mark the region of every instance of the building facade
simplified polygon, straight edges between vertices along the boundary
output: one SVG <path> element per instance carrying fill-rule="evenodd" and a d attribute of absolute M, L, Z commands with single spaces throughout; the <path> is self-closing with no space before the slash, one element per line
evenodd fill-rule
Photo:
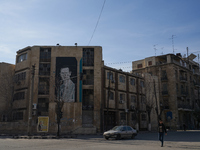
<path fill-rule="evenodd" d="M 191 55 L 186 58 L 182 58 L 180 54 L 173 55 L 175 54 L 168 54 L 164 55 L 146 58 L 142 60 L 132 62 L 132 68 L 133 72 L 142 73 L 148 73 L 154 75 L 158 77 L 159 86 L 160 92 L 159 90 L 160 105 L 161 117 L 164 121 L 167 127 L 174 130 L 179 129 L 183 129 L 183 126 L 186 125 L 188 129 L 193 129 L 196 127 L 196 123 L 195 119 L 192 114 L 197 106 L 199 108 L 199 94 L 198 96 L 199 90 L 199 64 L 193 61 L 195 55 Z"/>
<path fill-rule="evenodd" d="M 108 130 L 116 125 L 129 125 L 138 130 L 157 130 L 157 115 L 155 110 L 160 111 L 156 104 L 159 103 L 159 96 L 154 93 L 158 90 L 158 84 L 153 84 L 153 81 L 158 82 L 156 77 L 149 75 L 144 75 L 136 73 L 130 73 L 105 66 L 102 57 L 102 47 L 98 46 L 58 46 L 30 46 L 17 51 L 16 60 L 16 64 L 12 65 L 10 75 L 13 80 L 11 85 L 13 90 L 9 90 L 12 97 L 8 97 L 12 105 L 7 109 L 11 110 L 10 116 L 11 120 L 0 124 L 2 133 L 5 132 L 27 134 L 38 134 L 42 133 L 55 134 L 59 131 L 62 134 L 74 133 L 75 134 L 92 134 Z M 152 84 L 146 84 L 145 80 L 151 81 Z M 1 66 L 0 70 L 4 69 Z"/>
<path fill-rule="evenodd" d="M 147 107 L 146 107 L 148 103 L 146 95 L 146 86 L 144 81 L 145 81 L 143 76 L 139 74 L 134 74 L 126 72 L 105 66 L 103 68 L 102 74 L 103 78 L 102 82 L 103 88 L 102 92 L 103 98 L 102 102 L 103 108 L 103 121 L 104 127 L 103 125 L 104 130 L 107 130 L 116 125 L 129 125 L 138 130 L 152 130 L 148 128 L 149 124 L 151 124 L 154 131 L 157 127 L 157 123 L 156 119 L 152 119 L 152 123 L 149 118 L 157 118 L 155 117 L 155 113 L 151 112 L 149 114 L 150 117 L 148 117 Z M 151 106 L 154 107 L 156 106 Z"/>
<path fill-rule="evenodd" d="M 10 64 L 6 63 L 0 63 L 0 104 L 1 102 L 0 109 L 0 120 L 3 122 L 12 120 L 12 108 L 13 90 L 14 84 L 13 80 L 15 65 Z"/>
<path fill-rule="evenodd" d="M 56 113 L 57 101 L 64 101 L 61 110 L 63 112 L 63 116 L 61 119 L 60 127 L 61 133 L 82 132 L 89 128 L 90 132 L 100 131 L 100 117 L 101 95 L 101 77 L 102 55 L 102 47 L 91 47 L 69 46 L 61 46 L 39 46 L 27 47 L 18 51 L 17 50 L 15 72 L 14 100 L 13 104 L 15 111 L 13 115 L 14 121 L 23 122 L 25 126 L 32 126 L 28 130 L 34 133 L 38 132 L 38 126 L 40 126 L 38 122 L 38 117 L 48 117 L 48 127 L 43 127 L 48 129 L 48 133 L 55 133 L 57 130 L 57 117 Z"/>

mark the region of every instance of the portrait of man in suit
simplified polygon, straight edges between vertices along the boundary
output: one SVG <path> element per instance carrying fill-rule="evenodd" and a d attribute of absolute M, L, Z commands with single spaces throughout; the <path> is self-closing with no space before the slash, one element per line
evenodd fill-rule
<path fill-rule="evenodd" d="M 60 76 L 62 80 L 60 87 L 60 99 L 65 102 L 75 102 L 75 85 L 71 79 L 70 76 L 71 78 L 71 72 L 68 67 L 64 67 L 66 68 L 61 68 L 60 71 Z"/>

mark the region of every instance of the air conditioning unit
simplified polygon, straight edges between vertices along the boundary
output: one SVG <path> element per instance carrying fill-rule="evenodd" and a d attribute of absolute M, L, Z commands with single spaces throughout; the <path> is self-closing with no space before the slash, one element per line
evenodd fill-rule
<path fill-rule="evenodd" d="M 124 103 L 124 100 L 120 100 L 119 103 L 122 104 Z"/>
<path fill-rule="evenodd" d="M 37 105 L 38 104 L 34 103 L 33 102 L 32 109 L 37 109 Z"/>

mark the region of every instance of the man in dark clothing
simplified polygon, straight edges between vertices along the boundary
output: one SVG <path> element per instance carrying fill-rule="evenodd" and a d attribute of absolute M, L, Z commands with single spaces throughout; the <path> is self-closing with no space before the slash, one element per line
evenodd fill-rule
<path fill-rule="evenodd" d="M 158 128 L 159 126 L 159 139 L 161 142 L 161 147 L 163 147 L 163 146 L 164 132 L 166 136 L 167 134 L 167 132 L 165 126 L 162 121 L 161 119 L 159 122 Z"/>

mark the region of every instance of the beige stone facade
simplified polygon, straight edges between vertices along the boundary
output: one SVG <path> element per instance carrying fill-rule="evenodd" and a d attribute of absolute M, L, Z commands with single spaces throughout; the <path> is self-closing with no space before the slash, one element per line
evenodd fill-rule
<path fill-rule="evenodd" d="M 133 74 L 105 66 L 103 68 L 103 76 L 104 80 L 102 81 L 103 87 L 103 91 L 102 95 L 104 96 L 103 99 L 102 103 L 103 107 L 103 115 L 104 125 L 102 129 L 107 130 L 111 128 L 116 125 L 129 125 L 138 130 L 148 130 L 148 118 L 146 110 L 146 99 L 144 78 L 140 75 Z"/>
<path fill-rule="evenodd" d="M 102 48 L 97 46 L 97 47 L 66 46 L 65 46 L 32 46 L 17 51 L 15 71 L 15 77 L 13 105 L 13 121 L 20 123 L 22 125 L 18 132 L 24 133 L 28 132 L 28 126 L 31 124 L 31 133 L 38 133 L 38 117 L 49 117 L 49 122 L 48 133 L 57 133 L 57 127 L 56 102 L 58 99 L 58 88 L 56 84 L 57 80 L 61 80 L 60 74 L 62 68 L 68 68 L 71 74 L 70 78 L 73 82 L 75 94 L 73 96 L 72 102 L 65 102 L 62 108 L 63 116 L 61 120 L 60 127 L 61 133 L 76 133 L 85 132 L 87 131 L 93 133 L 100 132 L 100 119 L 101 97 L 101 81 L 102 53 Z M 29 120 L 32 122 L 28 124 Z"/>
<path fill-rule="evenodd" d="M 70 133 L 79 134 L 91 134 L 105 131 L 116 125 L 129 125 L 138 130 L 156 130 L 157 126 L 157 119 L 155 110 L 156 104 L 150 101 L 159 101 L 159 95 L 155 96 L 154 91 L 150 90 L 155 86 L 155 90 L 158 91 L 158 82 L 156 77 L 149 75 L 133 74 L 105 66 L 102 60 L 102 47 L 98 46 L 58 46 L 30 46 L 17 51 L 16 64 L 12 66 L 12 75 L 14 80 L 13 87 L 13 92 L 10 90 L 12 97 L 8 99 L 12 102 L 10 122 L 0 123 L 1 128 L 1 132 L 10 133 L 38 134 L 46 132 L 48 134 L 56 134 L 58 130 L 58 102 L 62 102 L 60 106 L 63 113 L 60 121 L 60 125 L 59 129 L 61 134 L 66 134 Z M 145 84 L 145 80 L 150 80 L 152 84 Z M 147 105 L 151 106 L 151 110 L 147 109 Z M 157 84 L 153 84 L 154 80 Z"/>
<path fill-rule="evenodd" d="M 199 64 L 194 62 L 190 57 L 186 58 L 182 58 L 180 54 L 175 55 L 173 54 L 168 54 L 166 55 L 146 58 L 142 60 L 132 62 L 132 66 L 133 72 L 142 73 L 150 73 L 150 74 L 158 77 L 159 84 L 159 88 L 160 108 L 162 112 L 161 118 L 162 118 L 168 128 L 176 130 L 178 129 L 182 129 L 184 123 L 188 129 L 196 129 L 196 122 L 192 114 L 195 109 L 195 107 L 199 107 L 199 98 L 197 94 L 199 89 Z"/>
<path fill-rule="evenodd" d="M 12 107 L 13 91 L 14 81 L 13 79 L 15 66 L 12 64 L 4 63 L 0 63 L 0 104 L 1 102 L 0 109 L 0 121 L 9 121 L 13 118 L 11 117 L 12 111 Z"/>

